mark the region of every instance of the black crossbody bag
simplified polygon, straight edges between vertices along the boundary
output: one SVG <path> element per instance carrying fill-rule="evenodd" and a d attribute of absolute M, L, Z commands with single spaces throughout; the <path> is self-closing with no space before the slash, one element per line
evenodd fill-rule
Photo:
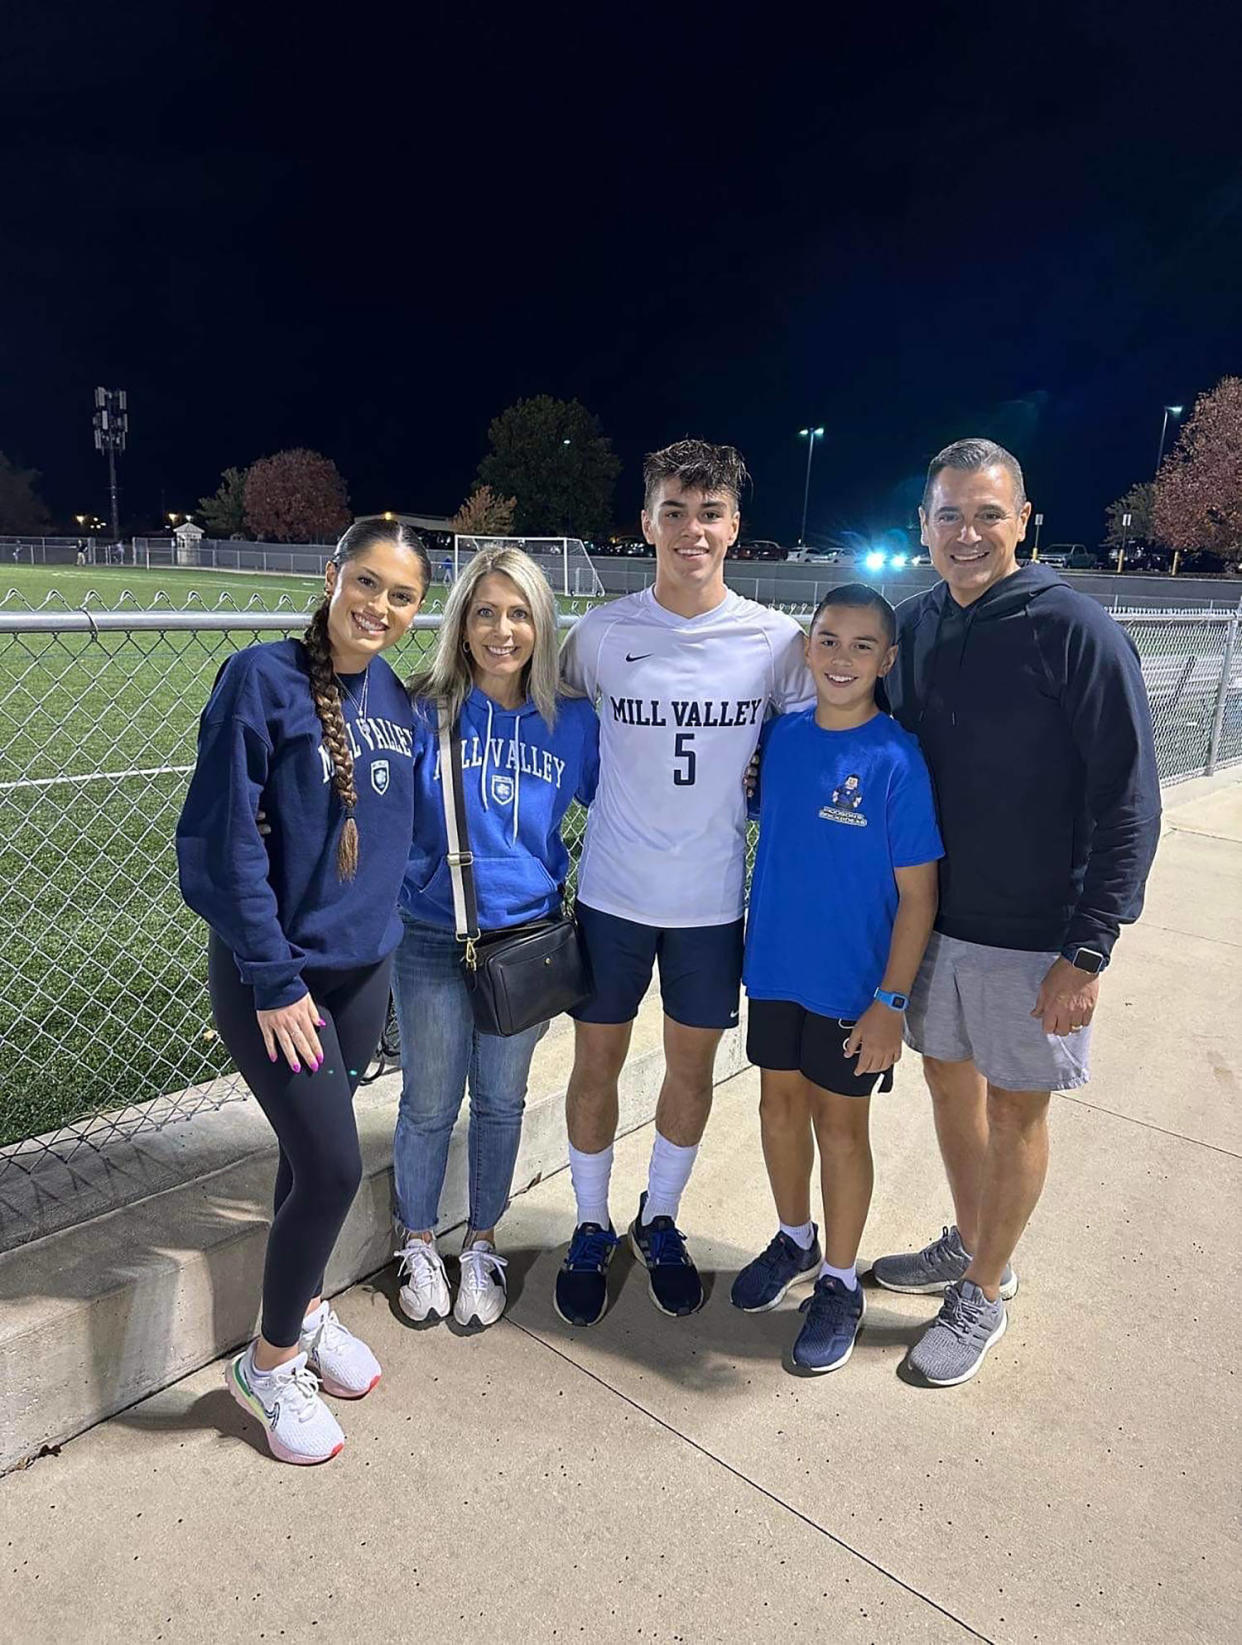
<path fill-rule="evenodd" d="M 440 699 L 437 708 L 442 787 L 457 940 L 464 945 L 462 963 L 476 1029 L 483 1033 L 504 1037 L 520 1033 L 584 1002 L 592 991 L 590 971 L 578 924 L 561 886 L 562 906 L 560 913 L 535 922 L 485 933 L 478 930 L 477 900 L 462 779 L 461 742 L 458 726 L 450 723 L 447 701 Z"/>

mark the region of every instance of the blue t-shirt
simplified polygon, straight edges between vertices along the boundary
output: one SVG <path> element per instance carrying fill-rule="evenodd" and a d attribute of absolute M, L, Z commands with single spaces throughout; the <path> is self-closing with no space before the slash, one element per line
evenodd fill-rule
<path fill-rule="evenodd" d="M 763 741 L 759 801 L 760 835 L 749 905 L 744 974 L 747 991 L 752 998 L 792 1001 L 817 1014 L 851 1021 L 867 1008 L 884 976 L 899 898 L 894 870 L 938 860 L 943 854 L 928 771 L 916 738 L 882 712 L 860 727 L 843 731 L 821 730 L 811 708 L 772 720 Z"/>

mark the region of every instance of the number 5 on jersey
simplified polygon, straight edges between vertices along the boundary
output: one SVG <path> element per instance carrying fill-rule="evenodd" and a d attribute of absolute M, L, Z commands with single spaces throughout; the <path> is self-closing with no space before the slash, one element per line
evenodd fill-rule
<path fill-rule="evenodd" d="M 696 779 L 696 754 L 693 747 L 694 739 L 694 732 L 678 732 L 675 737 L 675 759 L 685 764 L 674 767 L 673 783 L 678 786 L 689 786 L 694 784 Z"/>

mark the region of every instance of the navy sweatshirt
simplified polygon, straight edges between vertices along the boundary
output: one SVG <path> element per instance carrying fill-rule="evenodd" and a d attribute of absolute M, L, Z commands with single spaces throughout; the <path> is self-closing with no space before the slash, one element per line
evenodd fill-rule
<path fill-rule="evenodd" d="M 945 583 L 898 606 L 899 657 L 883 688 L 893 715 L 919 738 L 932 775 L 946 855 L 941 864 L 938 932 L 970 942 L 1029 951 L 1069 949 L 1081 944 L 1109 954 L 1121 925 L 1137 919 L 1159 835 L 1161 806 L 1150 711 L 1138 656 L 1128 636 L 1105 610 L 1037 562 L 1022 568 L 966 607 L 958 606 Z"/>
<path fill-rule="evenodd" d="M 594 707 L 584 698 L 560 697 L 552 731 L 529 699 L 516 710 L 503 709 L 476 687 L 463 703 L 459 724 L 462 747 L 463 787 L 481 931 L 503 928 L 545 917 L 560 908 L 559 888 L 569 873 L 569 857 L 560 832 L 565 814 L 574 798 L 588 806 L 595 795 L 599 765 L 599 723 Z M 455 931 L 435 703 L 423 699 L 415 706 L 415 821 L 401 901 L 412 920 Z"/>
<path fill-rule="evenodd" d="M 257 1009 L 277 1009 L 304 996 L 303 967 L 343 970 L 374 964 L 395 949 L 402 933 L 396 905 L 411 838 L 413 803 L 413 715 L 408 695 L 385 660 L 376 657 L 364 673 L 343 676 L 342 707 L 353 758 L 360 862 L 355 880 L 341 881 L 335 857 L 344 814 L 330 782 L 332 767 L 312 698 L 306 652 L 300 639 L 248 647 L 225 662 L 200 721 L 197 761 L 177 829 L 176 843 L 181 894 L 232 949 L 242 980 L 254 988 Z M 255 814 L 263 809 L 272 830 L 266 841 L 259 833 Z"/>

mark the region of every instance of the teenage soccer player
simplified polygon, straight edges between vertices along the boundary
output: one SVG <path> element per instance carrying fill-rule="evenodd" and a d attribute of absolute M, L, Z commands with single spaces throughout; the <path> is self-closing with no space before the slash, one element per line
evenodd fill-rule
<path fill-rule="evenodd" d="M 877 708 L 874 689 L 896 660 L 894 611 L 876 589 L 854 583 L 829 592 L 816 611 L 805 646 L 817 696 L 816 707 L 777 718 L 765 734 L 759 799 L 760 837 L 749 910 L 744 978 L 749 999 L 747 1056 L 761 1069 L 760 1131 L 780 1227 L 765 1251 L 739 1272 L 731 1291 L 735 1306 L 752 1313 L 774 1308 L 798 1276 L 819 1270 L 792 1353 L 795 1364 L 815 1372 L 833 1371 L 849 1359 L 864 1314 L 855 1263 L 874 1184 L 869 1135 L 870 1094 L 892 1089 L 892 1068 L 900 1056 L 906 1001 L 932 930 L 937 903 L 937 861 L 942 854 L 929 775 L 915 737 Z M 824 1208 L 823 1258 L 811 1218 L 812 1130 L 819 1146 Z"/>
<path fill-rule="evenodd" d="M 567 1093 L 567 1124 L 578 1221 L 554 1290 L 557 1311 L 569 1324 L 593 1325 L 606 1309 L 606 1269 L 617 1241 L 609 1213 L 608 1192 L 618 1114 L 618 1083 L 638 1008 L 658 961 L 664 1017 L 665 1074 L 660 1094 L 648 1183 L 629 1233 L 635 1252 L 646 1265 L 654 1304 L 669 1316 L 689 1315 L 703 1304 L 702 1284 L 675 1218 L 711 1108 L 714 1057 L 723 1030 L 738 1022 L 745 881 L 745 772 L 767 713 L 801 706 L 812 698 L 797 622 L 728 591 L 724 579 L 724 557 L 738 536 L 745 466 L 737 449 L 687 439 L 646 457 L 642 532 L 657 554 L 655 586 L 591 611 L 573 629 L 562 653 L 564 678 L 600 706 L 600 784 L 589 814 L 579 880 L 578 908 L 597 992 L 577 1013 L 575 1062 Z"/>

